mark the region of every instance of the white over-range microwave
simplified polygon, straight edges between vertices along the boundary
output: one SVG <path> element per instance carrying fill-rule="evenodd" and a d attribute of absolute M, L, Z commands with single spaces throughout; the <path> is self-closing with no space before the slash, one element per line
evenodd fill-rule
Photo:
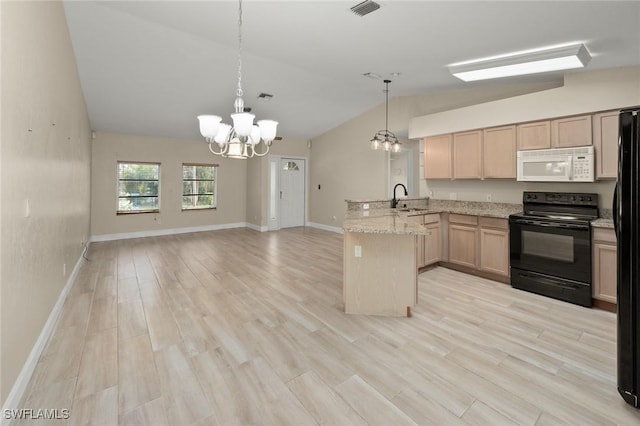
<path fill-rule="evenodd" d="M 517 181 L 523 181 L 554 182 L 594 182 L 595 178 L 594 155 L 594 150 L 593 146 L 582 146 L 584 147 L 565 148 L 519 151 L 517 153 Z"/>

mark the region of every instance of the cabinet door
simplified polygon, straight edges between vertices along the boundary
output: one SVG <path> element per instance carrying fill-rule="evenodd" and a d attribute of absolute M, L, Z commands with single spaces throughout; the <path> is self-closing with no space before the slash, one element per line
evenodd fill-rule
<path fill-rule="evenodd" d="M 516 178 L 516 125 L 486 129 L 483 131 L 482 152 L 482 157 L 483 165 L 482 169 L 484 178 Z"/>
<path fill-rule="evenodd" d="M 595 152 L 596 168 L 596 178 L 600 179 L 617 178 L 618 158 L 618 134 L 619 116 L 618 111 L 610 111 L 593 115 L 593 140 Z"/>
<path fill-rule="evenodd" d="M 593 298 L 613 303 L 616 303 L 617 295 L 617 254 L 616 246 L 612 244 L 594 243 L 593 248 Z"/>
<path fill-rule="evenodd" d="M 449 224 L 449 262 L 473 268 L 477 268 L 477 227 L 455 224 Z"/>
<path fill-rule="evenodd" d="M 518 150 L 544 149 L 551 147 L 550 130 L 550 121 L 543 121 L 539 122 L 534 122 L 521 124 L 517 125 L 517 142 Z"/>
<path fill-rule="evenodd" d="M 591 114 L 584 116 L 578 116 L 556 119 L 551 122 L 551 143 L 552 147 L 570 147 L 592 145 L 592 131 Z"/>
<path fill-rule="evenodd" d="M 480 228 L 480 270 L 489 272 L 505 276 L 509 276 L 509 242 L 508 231 L 498 229 L 486 228 Z"/>
<path fill-rule="evenodd" d="M 416 235 L 416 264 L 418 268 L 425 266 L 424 261 L 424 253 L 425 239 L 425 235 Z M 407 219 L 408 221 L 420 224 L 424 224 L 423 215 L 419 215 L 417 216 L 409 216 Z"/>
<path fill-rule="evenodd" d="M 426 227 L 431 233 L 425 237 L 424 252 L 424 265 L 430 265 L 440 261 L 441 259 L 441 246 L 440 223 L 435 223 L 426 225 Z"/>
<path fill-rule="evenodd" d="M 424 139 L 424 179 L 449 179 L 452 177 L 451 164 L 452 134 L 429 137 Z"/>
<path fill-rule="evenodd" d="M 453 173 L 454 179 L 480 179 L 482 175 L 481 153 L 482 147 L 482 130 L 470 131 L 472 132 L 456 133 L 453 136 Z"/>

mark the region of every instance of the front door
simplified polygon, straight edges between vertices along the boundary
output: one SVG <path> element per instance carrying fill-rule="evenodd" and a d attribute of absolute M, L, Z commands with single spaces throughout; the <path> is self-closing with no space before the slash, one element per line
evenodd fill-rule
<path fill-rule="evenodd" d="M 303 226 L 305 225 L 305 159 L 280 158 L 280 173 L 279 177 L 280 185 L 280 191 L 279 195 L 280 199 L 280 228 Z"/>

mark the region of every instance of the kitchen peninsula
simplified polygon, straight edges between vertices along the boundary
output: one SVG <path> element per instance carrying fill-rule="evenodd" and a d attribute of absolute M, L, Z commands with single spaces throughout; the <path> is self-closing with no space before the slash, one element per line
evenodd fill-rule
<path fill-rule="evenodd" d="M 417 304 L 416 239 L 418 235 L 428 235 L 430 231 L 423 226 L 408 219 L 409 209 L 391 209 L 388 201 L 355 201 L 347 200 L 348 208 L 343 224 L 344 236 L 344 271 L 343 294 L 345 313 L 393 316 L 410 316 L 410 310 Z"/>
<path fill-rule="evenodd" d="M 399 208 L 390 209 L 391 200 L 347 200 L 347 212 L 344 219 L 344 276 L 343 295 L 346 313 L 354 313 L 399 316 L 407 315 L 409 309 L 417 303 L 416 288 L 418 270 L 426 266 L 438 264 L 509 283 L 509 262 L 507 218 L 512 214 L 522 210 L 522 205 L 501 203 L 445 200 L 431 200 L 427 198 L 400 199 Z"/>

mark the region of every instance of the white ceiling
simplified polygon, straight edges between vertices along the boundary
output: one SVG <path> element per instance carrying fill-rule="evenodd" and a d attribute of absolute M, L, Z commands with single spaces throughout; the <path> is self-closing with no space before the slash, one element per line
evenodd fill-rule
<path fill-rule="evenodd" d="M 243 85 L 245 102 L 259 119 L 270 118 L 280 121 L 278 134 L 285 137 L 312 138 L 384 102 L 383 81 L 361 76 L 368 71 L 390 79 L 390 97 L 426 94 L 448 90 L 477 87 L 488 83 L 464 83 L 449 75 L 446 64 L 566 42 L 584 42 L 593 58 L 586 69 L 591 70 L 640 64 L 640 1 L 511 1 L 379 1 L 381 8 L 361 18 L 349 10 L 360 1 L 268 1 L 250 0 L 243 2 Z M 233 107 L 237 75 L 237 1 L 65 1 L 65 10 L 93 130 L 200 140 L 196 115 L 206 113 L 221 115 L 227 123 Z M 275 95 L 269 103 L 256 99 L 260 91 Z M 503 80 L 510 83 L 533 81 L 530 76 Z M 546 79 L 562 78 L 559 73 L 542 76 Z"/>

